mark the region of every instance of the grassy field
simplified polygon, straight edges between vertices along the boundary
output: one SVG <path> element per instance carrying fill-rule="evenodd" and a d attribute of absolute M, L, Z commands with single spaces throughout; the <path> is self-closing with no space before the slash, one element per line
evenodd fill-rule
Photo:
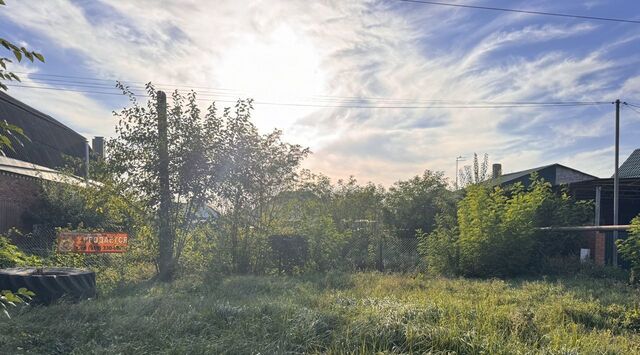
<path fill-rule="evenodd" d="M 80 303 L 27 308 L 0 322 L 0 353 L 72 354 L 107 353 L 141 354 L 146 353 L 196 354 L 215 353 L 425 353 L 494 354 L 539 353 L 631 354 L 640 352 L 640 291 L 617 281 L 585 277 L 538 280 L 490 280 L 444 279 L 370 273 L 356 274 L 334 274 L 303 277 L 252 276 L 212 277 L 207 279 L 183 278 L 169 285 L 146 284 Z"/>

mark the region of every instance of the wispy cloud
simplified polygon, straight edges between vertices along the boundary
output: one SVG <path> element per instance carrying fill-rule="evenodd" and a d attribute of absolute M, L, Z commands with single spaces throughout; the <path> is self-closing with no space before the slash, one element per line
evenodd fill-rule
<path fill-rule="evenodd" d="M 222 2 L 180 1 L 160 2 L 151 0 L 127 1 L 74 2 L 52 1 L 42 2 L 10 2 L 5 13 L 0 12 L 3 22 L 12 21 L 8 11 L 19 13 L 25 20 L 11 24 L 49 42 L 51 48 L 64 48 L 58 60 L 72 62 L 79 74 L 160 83 L 179 83 L 225 89 L 215 91 L 218 99 L 229 100 L 248 95 L 259 101 L 289 101 L 331 106 L 353 103 L 387 106 L 415 105 L 414 100 L 435 99 L 466 101 L 607 101 L 619 96 L 640 98 L 640 57 L 631 49 L 638 43 L 625 27 L 610 35 L 611 25 L 575 20 L 560 20 L 509 14 L 491 14 L 430 6 L 410 5 L 389 1 L 332 1 Z M 419 109 L 358 109 L 257 105 L 255 120 L 261 129 L 283 128 L 288 140 L 311 146 L 315 154 L 304 164 L 336 178 L 350 175 L 385 184 L 420 173 L 423 169 L 442 170 L 452 177 L 455 156 L 487 151 L 493 160 L 503 162 L 507 171 L 561 161 L 595 174 L 608 175 L 609 164 L 590 164 L 589 160 L 603 158 L 611 142 L 605 139 L 608 129 L 607 117 L 613 107 L 482 109 L 431 108 Z M 112 118 L 105 115 L 116 103 L 99 97 L 59 92 L 40 101 L 41 92 L 25 90 L 14 92 L 52 114 L 69 116 L 69 123 L 84 132 L 111 134 Z M 403 100 L 370 99 L 354 102 L 353 97 L 407 99 Z M 630 126 L 625 137 L 639 133 Z M 558 11 L 562 4 L 545 3 Z M 57 72 L 57 68 L 43 67 L 44 71 Z"/>

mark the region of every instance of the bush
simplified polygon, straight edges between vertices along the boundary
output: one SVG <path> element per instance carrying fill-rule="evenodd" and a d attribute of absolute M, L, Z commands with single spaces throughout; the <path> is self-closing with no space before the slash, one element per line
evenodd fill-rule
<path fill-rule="evenodd" d="M 14 267 L 25 266 L 42 266 L 42 261 L 39 257 L 27 254 L 23 252 L 6 237 L 0 235 L 0 268 Z"/>
<path fill-rule="evenodd" d="M 634 283 L 638 282 L 638 278 L 640 275 L 640 216 L 638 216 L 632 220 L 629 235 L 625 240 L 617 240 L 617 246 L 620 256 L 630 264 L 631 273 L 629 282 Z"/>
<path fill-rule="evenodd" d="M 449 276 L 453 276 L 459 273 L 459 252 L 458 243 L 459 233 L 455 216 L 441 214 L 436 217 L 436 228 L 432 233 L 426 234 L 420 230 L 416 233 L 419 240 L 418 249 L 421 256 L 426 260 L 427 270 L 429 273 Z"/>
<path fill-rule="evenodd" d="M 491 190 L 485 186 L 475 185 L 468 188 L 466 197 L 459 203 L 458 218 L 460 235 L 457 244 L 459 248 L 461 273 L 470 276 L 496 276 L 501 277 L 529 273 L 539 270 L 546 259 L 556 256 L 564 256 L 577 252 L 577 244 L 580 237 L 574 234 L 539 231 L 536 227 L 571 225 L 582 224 L 588 221 L 590 204 L 574 201 L 565 193 L 558 195 L 551 190 L 551 185 L 534 177 L 528 190 L 520 184 L 513 185 L 508 191 L 498 188 Z"/>

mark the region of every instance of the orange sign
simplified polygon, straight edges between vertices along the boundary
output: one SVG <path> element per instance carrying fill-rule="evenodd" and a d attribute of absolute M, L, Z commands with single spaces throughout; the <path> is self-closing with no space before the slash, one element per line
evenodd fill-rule
<path fill-rule="evenodd" d="M 128 235 L 125 233 L 93 233 L 71 232 L 59 232 L 57 239 L 57 251 L 63 253 L 125 253 L 128 243 Z"/>

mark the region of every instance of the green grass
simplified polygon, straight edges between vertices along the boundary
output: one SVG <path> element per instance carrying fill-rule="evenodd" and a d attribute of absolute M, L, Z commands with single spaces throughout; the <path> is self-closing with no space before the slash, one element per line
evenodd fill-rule
<path fill-rule="evenodd" d="M 495 354 L 540 353 L 631 354 L 640 352 L 640 291 L 617 281 L 584 277 L 566 278 L 551 280 L 492 280 L 442 279 L 370 273 L 356 274 L 334 274 L 298 277 L 248 276 L 197 278 L 182 278 L 171 284 L 142 284 L 85 302 L 23 309 L 10 319 L 0 319 L 0 353 L 73 354 L 104 353 L 140 354 L 144 353 L 195 354 L 218 353 L 426 353 Z"/>

